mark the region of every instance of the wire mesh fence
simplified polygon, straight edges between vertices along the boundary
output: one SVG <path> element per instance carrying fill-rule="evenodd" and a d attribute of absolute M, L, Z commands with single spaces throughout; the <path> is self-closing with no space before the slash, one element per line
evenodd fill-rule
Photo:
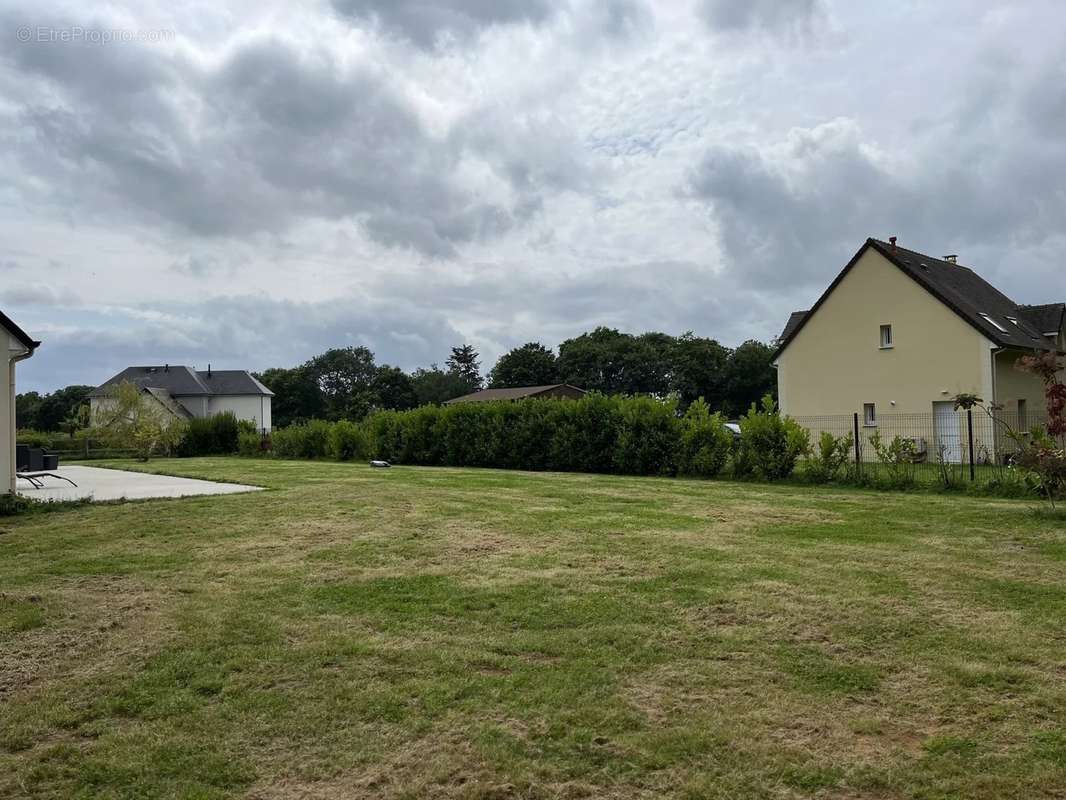
<path fill-rule="evenodd" d="M 823 431 L 839 438 L 851 438 L 851 461 L 859 466 L 908 463 L 947 469 L 963 467 L 975 481 L 990 468 L 1008 466 L 1030 436 L 1032 428 L 1046 426 L 1046 414 L 1025 412 L 990 414 L 980 409 L 956 410 L 949 402 L 932 413 L 862 414 L 792 417 L 811 433 L 811 444 L 815 447 Z"/>

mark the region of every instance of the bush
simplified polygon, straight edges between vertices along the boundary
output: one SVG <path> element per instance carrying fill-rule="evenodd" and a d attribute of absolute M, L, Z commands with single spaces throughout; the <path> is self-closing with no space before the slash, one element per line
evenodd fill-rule
<path fill-rule="evenodd" d="M 0 517 L 7 516 L 13 516 L 28 512 L 34 506 L 34 501 L 17 494 L 5 493 L 0 494 Z"/>
<path fill-rule="evenodd" d="M 614 461 L 617 472 L 628 474 L 676 474 L 676 456 L 680 439 L 680 425 L 677 417 L 676 402 L 660 402 L 650 397 L 636 397 L 623 401 Z"/>
<path fill-rule="evenodd" d="M 239 436 L 240 432 L 256 431 L 254 425 L 247 421 L 238 421 L 233 412 L 224 412 L 210 417 L 194 418 L 188 421 L 178 452 L 184 456 L 224 455 L 239 452 Z"/>
<path fill-rule="evenodd" d="M 346 461 L 365 458 L 368 452 L 368 442 L 366 434 L 361 426 L 348 420 L 341 420 L 332 424 L 329 434 L 329 455 L 336 460 Z"/>
<path fill-rule="evenodd" d="M 917 484 L 917 456 L 914 442 L 910 439 L 896 436 L 889 442 L 885 442 L 879 431 L 875 431 L 870 437 L 869 441 L 875 452 L 880 463 L 879 481 L 885 488 L 898 489 L 911 489 Z"/>
<path fill-rule="evenodd" d="M 266 448 L 264 447 L 266 440 L 262 435 L 254 431 L 241 430 L 238 435 L 237 453 L 242 456 L 257 456 L 262 454 Z"/>
<path fill-rule="evenodd" d="M 772 398 L 768 395 L 763 398 L 761 410 L 753 404 L 748 413 L 740 420 L 741 436 L 734 470 L 740 476 L 753 475 L 763 480 L 773 481 L 789 477 L 795 469 L 797 459 L 809 450 L 809 432 L 793 420 L 780 415 Z"/>
<path fill-rule="evenodd" d="M 275 431 L 272 436 L 273 453 L 283 458 L 319 458 L 329 455 L 331 424 L 323 420 L 313 420 L 308 422 L 289 426 Z"/>
<path fill-rule="evenodd" d="M 854 436 L 850 433 L 839 438 L 827 431 L 822 431 L 817 445 L 813 450 L 806 466 L 805 476 L 814 483 L 826 483 L 836 479 L 841 471 L 849 462 L 854 444 Z"/>
<path fill-rule="evenodd" d="M 704 477 L 713 477 L 719 474 L 724 466 L 732 448 L 733 436 L 725 427 L 725 420 L 719 413 L 711 414 L 708 406 L 702 397 L 689 405 L 681 422 L 680 442 L 677 460 L 678 471 L 683 474 Z"/>

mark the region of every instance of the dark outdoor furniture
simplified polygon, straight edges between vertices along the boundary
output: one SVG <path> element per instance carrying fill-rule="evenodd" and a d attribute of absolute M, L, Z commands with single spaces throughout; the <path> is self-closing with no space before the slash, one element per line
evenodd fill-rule
<path fill-rule="evenodd" d="M 53 473 L 59 466 L 59 455 L 52 453 L 46 453 L 43 449 L 31 447 L 27 445 L 16 445 L 16 477 L 29 481 L 36 488 L 43 488 L 43 482 L 41 478 L 50 477 L 66 481 L 76 488 L 76 484 L 72 479 Z"/>

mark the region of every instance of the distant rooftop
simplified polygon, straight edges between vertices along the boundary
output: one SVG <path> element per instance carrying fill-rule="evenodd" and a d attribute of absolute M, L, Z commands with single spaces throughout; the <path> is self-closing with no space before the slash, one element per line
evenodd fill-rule
<path fill-rule="evenodd" d="M 89 393 L 90 397 L 104 397 L 113 386 L 126 382 L 148 389 L 163 389 L 173 396 L 249 395 L 274 396 L 270 390 L 246 370 L 218 370 L 196 371 L 184 365 L 165 365 L 131 366 L 109 379 Z"/>

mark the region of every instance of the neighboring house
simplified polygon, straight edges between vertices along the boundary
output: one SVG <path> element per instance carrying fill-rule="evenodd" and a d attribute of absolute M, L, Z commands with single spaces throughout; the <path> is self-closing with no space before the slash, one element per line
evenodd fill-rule
<path fill-rule="evenodd" d="M 445 405 L 459 403 L 501 401 L 515 401 L 528 398 L 579 398 L 585 394 L 585 390 L 566 384 L 554 384 L 539 386 L 486 389 L 446 401 Z"/>
<path fill-rule="evenodd" d="M 273 394 L 268 388 L 245 370 L 215 370 L 197 371 L 185 366 L 162 365 L 129 367 L 89 393 L 92 417 L 96 417 L 98 411 L 106 405 L 111 388 L 126 381 L 140 387 L 150 402 L 155 402 L 176 418 L 183 419 L 208 417 L 225 412 L 232 412 L 238 419 L 252 421 L 261 432 L 271 431 L 271 402 Z"/>
<path fill-rule="evenodd" d="M 15 465 L 16 424 L 15 420 L 16 370 L 16 363 L 31 357 L 40 343 L 34 340 L 4 314 L 0 311 L 0 329 L 6 349 L 6 363 L 0 370 L 0 429 L 0 493 L 14 493 L 16 488 Z"/>
<path fill-rule="evenodd" d="M 873 430 L 884 415 L 926 415 L 935 422 L 930 436 L 947 449 L 946 460 L 961 461 L 954 396 L 970 392 L 1001 408 L 1007 420 L 1021 422 L 1047 413 L 1041 380 L 1014 367 L 1018 358 L 1029 353 L 1066 350 L 1066 306 L 1062 302 L 1035 306 L 1018 305 L 952 256 L 936 258 L 897 246 L 894 237 L 888 242 L 868 239 L 810 310 L 792 313 L 781 335 L 774 355 L 781 411 L 796 418 L 859 413 L 862 425 Z M 997 452 L 997 441 L 983 441 L 986 452 Z"/>

